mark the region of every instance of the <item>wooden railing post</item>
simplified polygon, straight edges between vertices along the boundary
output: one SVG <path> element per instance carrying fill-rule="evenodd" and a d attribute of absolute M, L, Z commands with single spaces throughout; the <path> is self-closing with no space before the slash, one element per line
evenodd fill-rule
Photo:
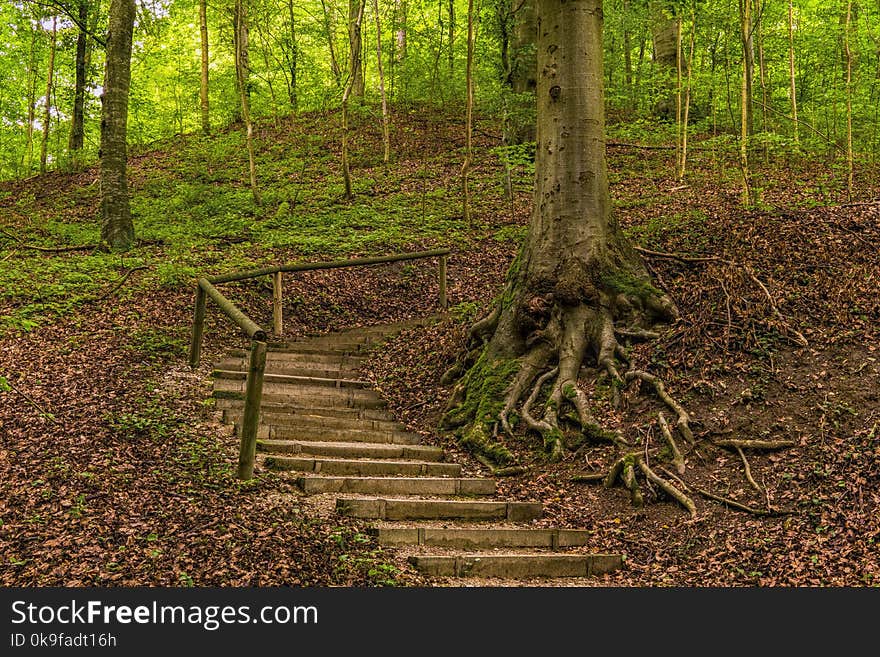
<path fill-rule="evenodd" d="M 276 337 L 280 337 L 283 332 L 282 288 L 282 272 L 278 271 L 273 274 L 273 330 Z"/>
<path fill-rule="evenodd" d="M 263 385 L 263 377 L 265 369 L 267 346 L 264 341 L 254 340 L 251 347 L 246 385 L 244 412 L 241 427 L 241 438 L 238 471 L 238 479 L 248 480 L 253 477 L 257 435 L 257 428 L 259 420 Z"/>
<path fill-rule="evenodd" d="M 445 312 L 448 306 L 447 295 L 447 256 L 442 254 L 439 258 L 439 299 L 441 311 Z"/>
<path fill-rule="evenodd" d="M 193 325 L 189 357 L 189 363 L 191 368 L 196 368 L 199 362 L 203 333 L 206 310 L 206 293 L 199 284 L 197 287 L 195 304 Z"/>

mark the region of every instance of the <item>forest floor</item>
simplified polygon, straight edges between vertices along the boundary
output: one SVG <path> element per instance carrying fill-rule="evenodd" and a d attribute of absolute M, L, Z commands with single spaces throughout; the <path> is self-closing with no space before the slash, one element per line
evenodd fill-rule
<path fill-rule="evenodd" d="M 55 174 L 0 185 L 0 586 L 269 586 L 425 586 L 439 583 L 412 573 L 393 550 L 378 548 L 356 520 L 311 518 L 297 505 L 276 505 L 273 492 L 295 492 L 283 476 L 262 470 L 251 483 L 234 479 L 238 445 L 211 405 L 210 363 L 245 341 L 226 322 L 209 312 L 202 365 L 191 371 L 186 363 L 195 277 L 284 261 L 353 257 L 448 246 L 450 314 L 437 325 L 406 332 L 377 351 L 362 372 L 385 393 L 404 422 L 453 454 L 473 473 L 487 471 L 435 427 L 451 390 L 438 382 L 461 350 L 467 326 L 499 292 L 505 272 L 525 231 L 531 206 L 529 161 L 520 148 L 512 167 L 514 198 L 506 200 L 495 124 L 481 120 L 473 179 L 474 225 L 462 222 L 459 183 L 463 127 L 459 120 L 420 108 L 398 108 L 393 117 L 391 166 L 381 166 L 380 126 L 374 110 L 362 110 L 354 142 L 355 200 L 341 201 L 338 115 L 314 114 L 262 126 L 257 135 L 264 203 L 256 207 L 245 184 L 246 161 L 240 131 L 176 139 L 132 154 L 132 205 L 140 244 L 124 256 L 97 251 L 97 169 Z M 647 147 L 650 137 L 611 127 L 608 150 L 611 190 L 620 223 L 636 245 L 652 251 L 713 260 L 645 256 L 658 282 L 677 302 L 682 319 L 652 343 L 633 346 L 632 363 L 661 376 L 692 417 L 697 446 L 687 454 L 687 483 L 770 515 L 745 512 L 695 494 L 696 520 L 658 491 L 646 490 L 646 506 L 633 508 L 626 491 L 571 480 L 610 467 L 614 451 L 601 444 L 584 444 L 553 465 L 544 461 L 537 437 L 522 432 L 506 441 L 528 473 L 499 480 L 501 494 L 545 503 L 545 523 L 587 528 L 596 550 L 625 553 L 625 568 L 595 581 L 596 586 L 867 586 L 880 584 L 880 256 L 880 172 L 867 161 L 856 170 L 856 202 L 845 202 L 845 177 L 835 161 L 776 153 L 757 158 L 763 202 L 747 210 L 740 207 L 738 170 L 731 144 L 696 134 L 687 179 L 675 180 L 672 149 Z M 436 274 L 430 263 L 296 274 L 286 279 L 286 338 L 427 315 L 435 312 Z M 663 440 L 655 424 L 659 403 L 648 391 L 627 390 L 622 409 L 611 408 L 608 387 L 586 366 L 580 384 L 593 400 L 596 418 L 640 443 Z M 223 288 L 260 323 L 270 325 L 271 283 L 253 280 Z M 793 440 L 788 450 L 746 452 L 754 487 L 738 454 L 712 445 L 713 438 Z"/>

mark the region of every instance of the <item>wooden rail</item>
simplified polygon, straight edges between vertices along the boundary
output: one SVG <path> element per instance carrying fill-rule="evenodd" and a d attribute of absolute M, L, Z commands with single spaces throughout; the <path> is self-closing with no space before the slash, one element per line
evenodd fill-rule
<path fill-rule="evenodd" d="M 240 479 L 252 479 L 267 349 L 267 333 L 218 290 L 214 285 L 271 275 L 273 286 L 273 332 L 276 337 L 283 335 L 282 288 L 282 273 L 382 264 L 428 258 L 438 258 L 438 272 L 439 304 L 442 312 L 447 310 L 447 258 L 450 252 L 447 248 L 429 251 L 415 252 L 368 258 L 307 263 L 295 263 L 198 279 L 196 293 L 193 325 L 189 355 L 189 365 L 194 369 L 199 365 L 207 305 L 207 299 L 211 299 L 229 319 L 245 332 L 251 340 L 241 433 L 238 473 Z"/>

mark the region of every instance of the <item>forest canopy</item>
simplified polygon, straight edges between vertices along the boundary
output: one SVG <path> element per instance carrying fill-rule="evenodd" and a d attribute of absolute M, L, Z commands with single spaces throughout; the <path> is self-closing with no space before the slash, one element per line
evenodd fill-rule
<path fill-rule="evenodd" d="M 641 0 L 612 0 L 604 3 L 605 92 L 609 119 L 622 139 L 642 137 L 658 116 L 673 124 L 686 118 L 733 148 L 745 116 L 751 146 L 764 149 L 801 148 L 844 155 L 847 148 L 847 115 L 850 106 L 853 150 L 874 158 L 880 144 L 877 126 L 880 89 L 880 5 L 874 2 L 731 0 L 664 2 Z M 66 169 L 96 159 L 100 143 L 100 122 L 109 0 L 18 0 L 0 5 L 0 37 L 4 93 L 0 102 L 0 178 L 21 178 L 43 169 Z M 195 133 L 207 125 L 219 129 L 241 118 L 235 63 L 235 1 L 208 1 L 204 6 L 205 31 L 200 30 L 200 0 L 138 0 L 132 55 L 128 142 L 139 147 L 176 134 Z M 255 120 L 276 120 L 292 112 L 338 108 L 349 76 L 350 25 L 357 14 L 357 0 L 248 0 L 245 52 L 250 110 Z M 364 86 L 355 83 L 352 96 L 379 103 L 380 90 L 376 35 L 381 34 L 382 67 L 388 100 L 395 104 L 464 105 L 469 5 L 463 0 L 387 0 L 363 5 L 358 66 Z M 534 37 L 523 24 L 534 18 L 530 0 L 486 0 L 474 3 L 474 101 L 478 112 L 504 113 L 518 135 L 534 121 L 530 65 L 534 66 Z M 202 46 L 207 46 L 207 105 L 200 99 Z M 743 64 L 747 68 L 748 106 L 742 113 Z M 679 89 L 688 108 L 676 108 L 669 90 Z"/>

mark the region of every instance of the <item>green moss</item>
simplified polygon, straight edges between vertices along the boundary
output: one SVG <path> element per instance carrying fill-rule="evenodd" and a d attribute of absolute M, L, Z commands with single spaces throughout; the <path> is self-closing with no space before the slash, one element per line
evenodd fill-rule
<path fill-rule="evenodd" d="M 606 273 L 601 277 L 601 282 L 605 287 L 618 293 L 641 298 L 652 296 L 659 296 L 663 294 L 648 282 L 622 269 L 617 269 Z"/>
<path fill-rule="evenodd" d="M 490 359 L 484 351 L 467 373 L 463 381 L 466 391 L 464 402 L 447 413 L 442 423 L 446 427 L 464 426 L 458 433 L 460 443 L 471 450 L 501 464 L 512 461 L 512 455 L 506 448 L 495 440 L 490 429 L 497 422 L 503 407 L 505 392 L 519 369 L 519 364 L 517 360 Z"/>
<path fill-rule="evenodd" d="M 572 400 L 576 398 L 576 389 L 574 384 L 570 383 L 566 383 L 562 388 L 562 392 L 565 398 L 569 400 Z"/>
<path fill-rule="evenodd" d="M 600 426 L 594 423 L 590 423 L 582 427 L 583 434 L 588 439 L 594 441 L 613 441 L 615 437 L 613 433 L 604 429 Z"/>

